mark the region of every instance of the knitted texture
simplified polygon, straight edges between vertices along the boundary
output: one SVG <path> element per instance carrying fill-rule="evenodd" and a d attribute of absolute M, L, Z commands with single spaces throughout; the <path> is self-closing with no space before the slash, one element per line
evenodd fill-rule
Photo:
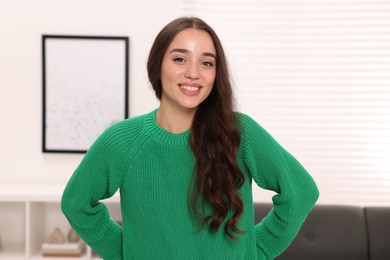
<path fill-rule="evenodd" d="M 313 180 L 300 163 L 285 150 L 257 123 L 247 115 L 239 114 L 238 124 L 241 134 L 241 142 L 237 157 L 238 162 L 245 176 L 245 181 L 239 192 L 244 203 L 244 210 L 238 224 L 239 229 L 245 231 L 243 235 L 236 234 L 238 240 L 230 240 L 225 234 L 222 228 L 214 232 L 195 219 L 189 205 L 189 187 L 194 169 L 195 159 L 189 145 L 190 130 L 180 134 L 172 134 L 159 127 L 155 120 L 156 110 L 148 114 L 124 120 L 107 129 L 92 145 L 70 179 L 64 191 L 61 205 L 64 213 L 72 227 L 87 244 L 105 260 L 118 259 L 152 260 L 241 259 L 245 260 L 260 259 L 273 259 L 287 248 L 295 236 L 318 198 L 318 190 Z M 272 198 L 274 205 L 272 210 L 260 223 L 254 224 L 254 215 L 251 184 L 253 179 L 260 187 L 277 192 Z M 119 189 L 123 225 L 121 226 L 111 219 L 107 208 L 101 200 L 112 196 Z"/>

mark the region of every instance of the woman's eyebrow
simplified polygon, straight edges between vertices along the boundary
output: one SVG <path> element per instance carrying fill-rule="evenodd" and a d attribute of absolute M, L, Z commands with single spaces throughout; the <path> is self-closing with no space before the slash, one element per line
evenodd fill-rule
<path fill-rule="evenodd" d="M 175 48 L 171 50 L 170 53 L 177 52 L 186 54 L 191 53 L 191 51 L 187 49 L 179 48 Z M 211 57 L 215 59 L 216 59 L 216 55 L 210 52 L 204 52 L 203 51 L 202 56 L 206 56 Z"/>
<path fill-rule="evenodd" d="M 203 51 L 202 56 L 206 56 L 214 58 L 216 61 L 216 55 L 212 53 L 208 52 L 204 52 Z"/>

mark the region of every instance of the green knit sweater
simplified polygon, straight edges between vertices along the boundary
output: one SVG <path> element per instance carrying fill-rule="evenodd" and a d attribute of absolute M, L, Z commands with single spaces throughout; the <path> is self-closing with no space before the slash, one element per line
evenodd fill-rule
<path fill-rule="evenodd" d="M 241 140 L 237 160 L 245 176 L 245 181 L 240 192 L 245 207 L 237 227 L 246 233 L 238 236 L 238 240 L 230 240 L 224 233 L 223 228 L 216 232 L 210 231 L 208 227 L 202 227 L 195 221 L 188 204 L 188 189 L 195 163 L 195 159 L 188 143 L 189 131 L 179 134 L 172 134 L 159 127 L 155 120 L 156 110 L 148 114 L 124 120 L 107 129 L 93 144 L 74 173 L 66 187 L 62 199 L 62 209 L 70 224 L 83 240 L 104 259 L 149 260 L 184 260 L 211 259 L 215 260 L 236 259 L 250 260 L 255 259 L 273 259 L 289 246 L 317 199 L 318 191 L 314 181 L 301 165 L 268 134 L 263 128 L 247 115 L 239 114 Z M 254 215 L 251 184 L 253 179 L 260 187 L 277 192 L 272 199 L 274 206 L 272 210 L 260 223 L 254 224 Z M 100 201 L 113 195 L 119 188 L 123 226 L 119 225 L 111 219 L 106 206 Z"/>

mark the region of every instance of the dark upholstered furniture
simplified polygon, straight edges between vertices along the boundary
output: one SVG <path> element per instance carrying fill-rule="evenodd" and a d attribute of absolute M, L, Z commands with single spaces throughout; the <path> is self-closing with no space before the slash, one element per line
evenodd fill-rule
<path fill-rule="evenodd" d="M 277 258 L 277 260 L 380 260 L 390 260 L 390 207 L 366 207 L 331 205 L 316 205 L 306 220 L 298 234 L 288 249 Z M 258 222 L 270 211 L 272 204 L 264 203 L 255 203 L 255 221 Z"/>

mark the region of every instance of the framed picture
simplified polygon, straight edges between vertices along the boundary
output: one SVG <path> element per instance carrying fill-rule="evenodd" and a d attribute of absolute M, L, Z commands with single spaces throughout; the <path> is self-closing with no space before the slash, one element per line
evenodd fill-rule
<path fill-rule="evenodd" d="M 70 153 L 85 153 L 97 137 L 109 126 L 128 117 L 128 71 L 129 41 L 128 37 L 73 36 L 65 35 L 42 35 L 43 95 L 43 152 Z"/>

